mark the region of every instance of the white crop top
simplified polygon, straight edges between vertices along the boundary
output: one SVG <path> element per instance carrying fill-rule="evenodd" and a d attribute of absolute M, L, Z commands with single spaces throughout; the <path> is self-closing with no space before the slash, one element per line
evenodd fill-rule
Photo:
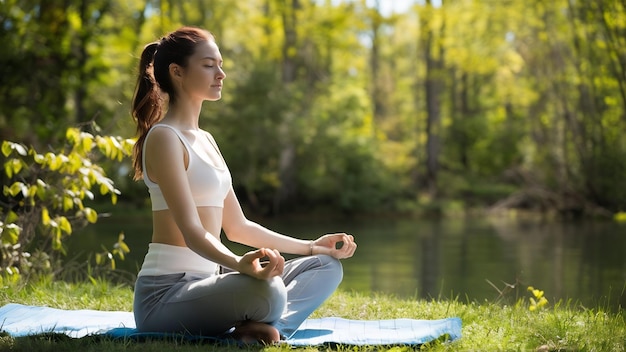
<path fill-rule="evenodd" d="M 198 153 L 180 131 L 173 127 L 165 124 L 155 124 L 148 132 L 146 136 L 146 141 L 154 129 L 158 127 L 163 127 L 168 128 L 175 132 L 188 152 L 188 166 L 186 171 L 193 196 L 194 201 L 197 207 L 206 206 L 223 207 L 224 200 L 232 185 L 232 181 L 230 173 L 223 158 L 224 167 L 218 167 L 212 164 L 204 153 Z M 153 211 L 169 209 L 158 184 L 150 180 L 146 172 L 145 157 L 145 141 L 144 141 L 142 158 L 143 180 L 149 190 Z M 207 138 L 215 148 L 219 155 L 222 156 L 216 144 L 210 135 L 206 133 Z"/>

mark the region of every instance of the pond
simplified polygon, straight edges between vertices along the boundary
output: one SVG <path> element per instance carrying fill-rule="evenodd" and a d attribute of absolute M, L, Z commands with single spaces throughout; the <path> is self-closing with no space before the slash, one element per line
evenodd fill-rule
<path fill-rule="evenodd" d="M 551 222 L 508 220 L 502 218 L 470 217 L 446 220 L 376 218 L 336 220 L 316 219 L 276 219 L 257 221 L 271 229 L 302 238 L 315 238 L 319 233 L 346 232 L 354 234 L 359 247 L 354 257 L 344 261 L 344 279 L 340 289 L 368 294 L 380 292 L 402 298 L 457 299 L 463 302 L 501 301 L 512 304 L 518 298 L 531 297 L 526 287 L 531 286 L 543 290 L 551 303 L 561 300 L 590 307 L 601 307 L 613 310 L 626 305 L 626 225 L 610 222 Z M 110 246 L 123 231 L 132 252 L 123 262 L 117 262 L 120 268 L 136 274 L 146 252 L 151 230 L 150 215 L 131 215 L 115 214 L 74 234 L 69 244 L 70 258 L 79 253 L 100 250 L 100 244 Z M 241 254 L 247 249 L 243 246 L 228 244 L 236 253 Z"/>

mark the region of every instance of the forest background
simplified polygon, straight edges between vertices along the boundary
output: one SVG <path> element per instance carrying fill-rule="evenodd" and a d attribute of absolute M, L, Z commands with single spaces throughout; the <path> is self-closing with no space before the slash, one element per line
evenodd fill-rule
<path fill-rule="evenodd" d="M 76 126 L 99 134 L 135 137 L 129 106 L 136 81 L 138 59 L 144 45 L 183 25 L 200 26 L 215 34 L 224 59 L 225 81 L 222 101 L 205 104 L 200 125 L 214 134 L 230 167 L 239 197 L 253 214 L 270 215 L 317 210 L 346 213 L 380 212 L 437 214 L 476 207 L 530 209 L 572 217 L 609 215 L 626 210 L 626 138 L 626 3 L 618 0 L 526 0 L 469 0 L 415 1 L 403 12 L 382 12 L 380 1 L 280 0 L 218 1 L 200 0 L 0 0 L 0 138 L 34 146 L 40 151 L 62 143 L 67 128 Z M 146 187 L 131 180 L 130 159 L 99 161 L 121 191 L 119 200 L 148 208 Z"/>

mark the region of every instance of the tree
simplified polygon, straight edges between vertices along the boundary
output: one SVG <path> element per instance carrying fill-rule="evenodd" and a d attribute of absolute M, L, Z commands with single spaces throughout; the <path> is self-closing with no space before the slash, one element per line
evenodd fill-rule
<path fill-rule="evenodd" d="M 441 148 L 441 95 L 445 84 L 443 71 L 444 67 L 444 49 L 443 44 L 444 38 L 445 18 L 442 11 L 438 11 L 433 5 L 430 0 L 427 0 L 421 12 L 420 41 L 420 47 L 422 48 L 426 72 L 426 76 L 424 84 L 427 115 L 426 132 L 427 136 L 426 149 L 426 167 L 427 171 L 426 180 L 429 191 L 433 196 L 436 195 L 438 186 L 437 181 L 439 169 L 439 160 Z"/>

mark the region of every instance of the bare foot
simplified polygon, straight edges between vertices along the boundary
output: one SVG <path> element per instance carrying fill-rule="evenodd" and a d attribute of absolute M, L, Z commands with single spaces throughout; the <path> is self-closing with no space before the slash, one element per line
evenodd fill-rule
<path fill-rule="evenodd" d="M 237 325 L 231 335 L 235 339 L 247 344 L 262 343 L 267 345 L 275 343 L 280 341 L 280 335 L 277 329 L 268 324 L 254 321 L 245 321 Z"/>

